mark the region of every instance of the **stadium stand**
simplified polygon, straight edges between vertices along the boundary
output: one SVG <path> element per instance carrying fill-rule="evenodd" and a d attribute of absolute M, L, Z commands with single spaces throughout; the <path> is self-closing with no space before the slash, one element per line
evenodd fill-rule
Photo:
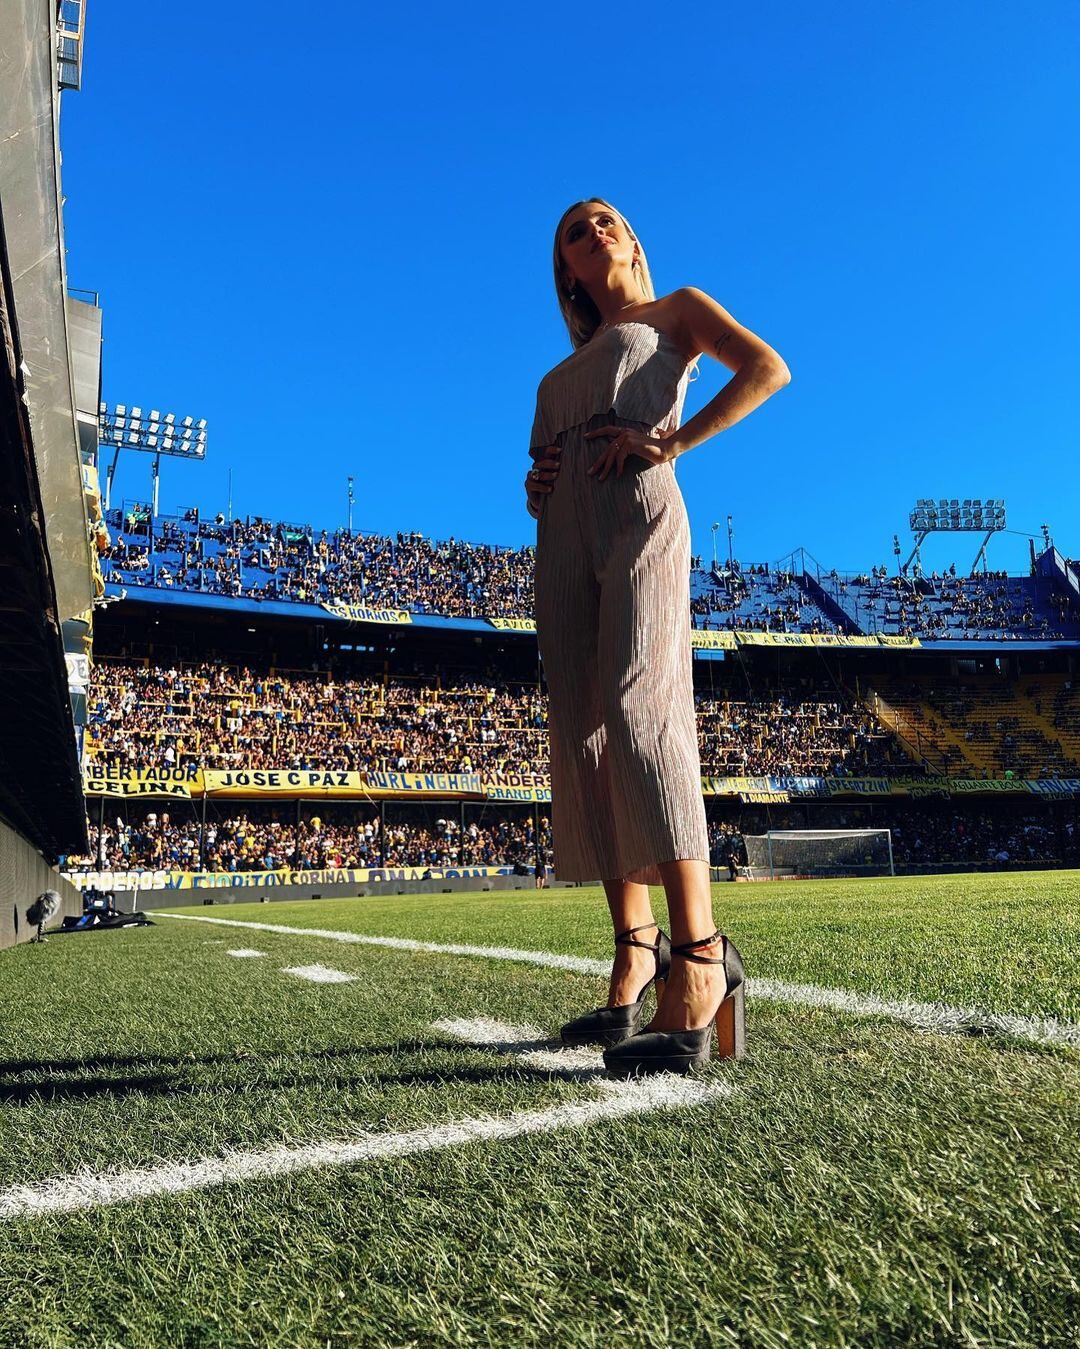
<path fill-rule="evenodd" d="M 350 603 L 456 617 L 520 616 L 532 612 L 532 548 L 503 548 L 451 539 L 435 542 L 419 534 L 360 535 L 252 518 L 228 521 L 221 514 L 207 521 L 195 510 L 152 521 L 147 506 L 138 502 L 107 513 L 113 540 L 104 557 L 106 580 L 116 586 L 301 604 Z M 691 570 L 691 620 L 699 629 L 908 637 L 928 641 L 1080 641 L 1080 594 L 1069 580 L 1073 573 L 1050 549 L 1032 576 L 932 574 L 928 577 L 889 577 L 883 568 L 849 576 L 808 564 L 808 554 L 795 554 L 780 568 L 768 563 Z"/>
<path fill-rule="evenodd" d="M 103 824 L 90 824 L 90 853 L 66 859 L 71 872 L 150 870 L 234 873 L 376 867 L 532 867 L 538 848 L 546 866 L 553 866 L 549 816 L 541 813 L 538 836 L 531 815 L 514 816 L 498 807 L 485 807 L 485 818 L 464 823 L 445 810 L 430 820 L 415 819 L 417 808 L 403 808 L 380 839 L 380 815 L 369 806 L 306 804 L 236 803 L 222 808 L 203 822 L 196 811 L 147 802 L 112 806 Z M 941 867 L 1002 867 L 1009 864 L 1080 865 L 1080 823 L 1073 808 L 1059 803 L 1030 809 L 892 804 L 887 811 L 852 810 L 830 818 L 829 827 L 890 827 L 895 860 L 901 871 Z M 803 813 L 726 805 L 709 819 L 710 862 L 724 868 L 729 849 L 744 866 L 743 834 L 771 828 L 807 827 Z"/>
<path fill-rule="evenodd" d="M 888 576 L 882 568 L 849 577 L 832 571 L 821 578 L 823 586 L 860 632 L 912 637 L 928 640 L 999 641 L 1080 639 L 1080 613 L 1066 590 L 1039 576 L 1015 577 L 999 571 L 973 576 L 958 576 L 955 571 L 921 577 Z"/>
<path fill-rule="evenodd" d="M 321 768 L 350 770 L 548 772 L 546 697 L 535 687 L 484 684 L 440 673 L 429 679 L 335 677 L 331 672 L 261 671 L 204 662 L 191 666 L 136 665 L 103 660 L 95 668 L 88 704 L 86 756 L 120 768 Z M 697 696 L 702 768 L 705 774 L 840 774 L 864 777 L 916 769 L 893 736 L 847 694 L 783 684 L 761 687 L 751 699 L 727 690 Z"/>
<path fill-rule="evenodd" d="M 879 690 L 883 703 L 902 712 L 908 723 L 919 727 L 926 740 L 938 751 L 951 773 L 987 777 L 1005 777 L 1010 774 L 1030 778 L 1074 777 L 1080 770 L 1080 699 L 1069 677 L 1037 674 L 1015 681 L 998 675 L 972 676 L 956 679 L 915 675 L 893 680 Z"/>
<path fill-rule="evenodd" d="M 332 877 L 530 870 L 538 860 L 551 868 L 546 694 L 531 621 L 533 551 L 420 536 L 351 535 L 261 519 L 202 518 L 196 510 L 158 519 L 137 502 L 107 516 L 114 537 L 104 559 L 110 595 L 127 595 L 100 620 L 86 734 L 91 849 L 68 863 L 72 871 L 151 879 L 204 874 L 216 886 L 237 875 L 325 887 Z M 742 834 L 773 828 L 891 828 L 901 870 L 1070 864 L 1076 857 L 1077 801 L 1080 797 L 1080 708 L 1073 682 L 1080 631 L 1080 583 L 1052 546 L 1036 559 L 1030 575 L 889 577 L 882 567 L 853 577 L 826 572 L 802 550 L 775 564 L 691 565 L 690 608 L 695 640 L 695 695 L 712 864 L 720 875 L 742 856 Z M 324 801 L 302 774 L 354 774 Z M 200 784 L 184 799 L 169 798 L 150 780 L 174 776 Z M 424 793 L 450 776 L 451 801 Z M 257 774 L 294 775 L 265 790 Z"/>
<path fill-rule="evenodd" d="M 784 647 L 740 649 L 723 661 L 694 661 L 703 775 L 719 795 L 705 796 L 713 864 L 723 876 L 729 855 L 741 856 L 741 834 L 772 828 L 892 827 L 900 868 L 1068 864 L 1075 855 L 1076 800 L 1057 778 L 1074 772 L 1076 706 L 1069 655 L 1055 657 L 1062 669 L 959 675 L 955 659 L 913 649 Z M 546 699 L 531 635 L 447 629 L 428 634 L 352 623 L 339 630 L 303 619 L 237 625 L 212 613 L 130 600 L 103 613 L 88 704 L 87 761 L 114 774 L 252 770 L 335 769 L 362 774 L 517 773 L 547 779 Z M 260 799 L 248 798 L 90 800 L 90 851 L 68 860 L 72 872 L 266 875 L 275 872 L 328 877 L 341 868 L 498 868 L 529 872 L 538 855 L 549 868 L 554 863 L 545 798 L 437 801 L 313 800 L 298 791 L 290 799 Z M 995 774 L 1016 778 L 1017 801 L 949 800 L 951 780 L 992 778 Z M 1002 723 L 993 746 L 978 739 L 989 708 Z M 1046 781 L 1046 798 L 1024 797 L 1019 774 Z M 1031 711 L 1024 736 L 1009 728 L 1018 706 Z M 843 800 L 847 782 L 857 796 L 869 782 L 873 802 Z M 1008 761 L 988 757 L 991 748 L 1016 751 Z M 1043 658 L 1016 654 L 1008 659 L 1038 665 Z M 799 783 L 798 801 L 785 789 Z"/>

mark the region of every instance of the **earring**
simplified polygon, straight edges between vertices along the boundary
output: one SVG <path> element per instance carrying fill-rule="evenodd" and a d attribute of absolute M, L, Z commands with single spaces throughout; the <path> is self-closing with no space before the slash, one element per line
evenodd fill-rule
<path fill-rule="evenodd" d="M 574 287 L 573 283 L 571 283 L 568 293 L 571 301 L 575 300 L 576 294 L 576 290 Z"/>

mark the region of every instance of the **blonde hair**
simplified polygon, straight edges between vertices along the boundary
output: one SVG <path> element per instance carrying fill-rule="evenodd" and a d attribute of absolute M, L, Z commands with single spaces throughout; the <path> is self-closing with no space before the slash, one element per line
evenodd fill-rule
<path fill-rule="evenodd" d="M 571 298 L 566 278 L 566 270 L 561 256 L 560 243 L 563 226 L 569 214 L 579 207 L 592 204 L 602 205 L 621 221 L 638 249 L 638 259 L 634 266 L 634 274 L 641 292 L 641 301 L 651 301 L 656 298 L 644 250 L 626 218 L 613 206 L 603 198 L 593 197 L 574 203 L 565 210 L 560 218 L 555 232 L 553 265 L 556 294 L 560 309 L 567 326 L 573 348 L 577 349 L 589 341 L 601 323 L 599 311 L 584 287 L 578 284 L 575 290 L 575 296 Z"/>

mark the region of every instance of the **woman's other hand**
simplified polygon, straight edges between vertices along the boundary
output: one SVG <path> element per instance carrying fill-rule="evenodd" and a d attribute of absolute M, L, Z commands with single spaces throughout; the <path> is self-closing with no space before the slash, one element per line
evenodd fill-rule
<path fill-rule="evenodd" d="M 526 476 L 527 506 L 532 514 L 537 515 L 544 498 L 553 490 L 554 482 L 559 470 L 562 447 L 557 445 L 530 448 L 529 452 L 534 461 L 534 466 Z"/>
<path fill-rule="evenodd" d="M 676 431 L 649 435 L 637 428 L 612 425 L 607 425 L 585 433 L 584 439 L 603 436 L 612 438 L 600 456 L 588 469 L 588 474 L 599 473 L 598 481 L 603 481 L 612 467 L 616 467 L 616 476 L 621 477 L 626 459 L 631 455 L 639 456 L 652 465 L 668 462 L 677 456 Z"/>

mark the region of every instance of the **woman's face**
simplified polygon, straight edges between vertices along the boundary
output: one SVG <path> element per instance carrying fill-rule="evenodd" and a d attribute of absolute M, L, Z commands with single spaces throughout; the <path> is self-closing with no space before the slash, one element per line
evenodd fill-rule
<path fill-rule="evenodd" d="M 560 241 L 560 251 L 568 277 L 587 283 L 592 279 L 606 276 L 611 270 L 620 266 L 631 269 L 636 245 L 623 221 L 613 210 L 599 203 L 591 202 L 574 209 L 563 224 Z"/>

